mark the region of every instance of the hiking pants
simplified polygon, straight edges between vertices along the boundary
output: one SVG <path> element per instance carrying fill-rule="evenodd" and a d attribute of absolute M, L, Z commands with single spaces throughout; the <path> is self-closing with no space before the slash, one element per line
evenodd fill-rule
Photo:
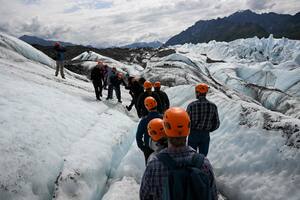
<path fill-rule="evenodd" d="M 107 88 L 108 82 L 108 78 L 106 74 L 103 78 L 103 88 L 105 89 L 109 89 Z"/>
<path fill-rule="evenodd" d="M 108 85 L 108 94 L 107 99 L 112 99 L 113 97 L 113 85 L 109 84 L 111 85 Z"/>
<path fill-rule="evenodd" d="M 115 90 L 116 98 L 117 96 L 118 101 L 121 101 L 121 95 L 120 86 L 116 86 L 110 85 L 108 87 L 108 94 L 107 99 L 113 99 L 113 90 Z"/>
<path fill-rule="evenodd" d="M 197 152 L 202 154 L 206 156 L 207 156 L 209 149 L 210 136 L 208 131 L 205 131 L 191 130 L 188 139 L 188 145 L 195 149 Z"/>
<path fill-rule="evenodd" d="M 114 86 L 114 91 L 115 89 L 116 96 L 119 102 L 120 100 L 121 102 L 121 95 L 120 86 L 118 85 L 119 86 Z"/>
<path fill-rule="evenodd" d="M 64 78 L 65 78 L 64 73 L 64 61 L 56 61 L 56 68 L 55 77 L 56 75 L 57 77 L 60 70 L 61 77 Z"/>
<path fill-rule="evenodd" d="M 127 107 L 131 108 L 129 109 L 130 111 L 135 104 L 136 106 L 137 99 L 136 95 L 132 95 L 132 97 L 131 104 Z"/>
<path fill-rule="evenodd" d="M 93 85 L 95 90 L 95 92 L 96 97 L 99 101 L 100 97 L 101 95 L 102 97 L 102 82 L 99 82 L 93 81 Z"/>

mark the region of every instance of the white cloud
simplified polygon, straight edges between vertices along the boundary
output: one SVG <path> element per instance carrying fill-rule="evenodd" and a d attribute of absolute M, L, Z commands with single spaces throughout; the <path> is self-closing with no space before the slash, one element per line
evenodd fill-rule
<path fill-rule="evenodd" d="M 274 5 L 275 7 L 275 3 L 273 2 L 271 2 L 267 0 L 258 0 L 260 1 L 252 0 L 247 0 L 247 4 L 249 5 L 250 9 L 258 10 L 271 9 Z"/>
<path fill-rule="evenodd" d="M 20 36 L 24 34 L 38 35 L 47 38 L 52 38 L 69 41 L 74 43 L 89 44 L 106 44 L 119 45 L 142 40 L 148 41 L 153 40 L 165 40 L 187 28 L 200 19 L 211 19 L 226 16 L 238 10 L 245 9 L 251 9 L 261 12 L 267 12 L 272 11 L 282 13 L 288 13 L 293 14 L 300 11 L 300 2 L 297 0 L 263 0 L 261 1 L 251 0 L 155 0 L 51 0 L 0 0 L 0 20 L 1 30 L 16 36 Z"/>

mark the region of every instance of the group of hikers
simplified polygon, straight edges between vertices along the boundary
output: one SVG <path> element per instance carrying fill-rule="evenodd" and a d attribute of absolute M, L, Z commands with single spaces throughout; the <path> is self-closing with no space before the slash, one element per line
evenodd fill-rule
<path fill-rule="evenodd" d="M 112 68 L 105 64 L 98 60 L 98 64 L 92 69 L 91 74 L 91 79 L 93 83 L 96 95 L 96 99 L 101 101 L 100 97 L 102 97 L 102 88 L 106 89 L 106 85 L 108 85 L 108 93 L 107 100 L 113 98 L 113 89 L 115 92 L 118 102 L 122 103 L 120 86 L 121 84 L 125 86 L 132 98 L 130 105 L 126 106 L 126 108 L 129 112 L 133 106 L 136 108 L 137 114 L 139 118 L 145 117 L 148 113 L 148 111 L 144 104 L 144 100 L 149 96 L 153 97 L 157 103 L 157 108 L 158 112 L 162 114 L 166 110 L 168 109 L 170 104 L 169 99 L 166 93 L 161 90 L 161 83 L 157 80 L 153 85 L 150 81 L 146 81 L 143 77 L 138 78 L 133 76 L 127 75 L 125 76 L 114 67 Z M 154 88 L 154 91 L 151 89 Z"/>
<path fill-rule="evenodd" d="M 143 116 L 139 123 L 136 134 L 137 145 L 143 153 L 145 158 L 146 168 L 142 180 L 140 190 L 140 200 L 147 200 L 214 200 L 218 199 L 218 195 L 215 178 L 212 167 L 209 161 L 206 157 L 209 149 L 210 133 L 218 128 L 220 124 L 217 107 L 215 104 L 207 100 L 206 95 L 209 89 L 208 85 L 204 83 L 199 83 L 195 88 L 196 100 L 189 104 L 186 110 L 179 107 L 172 107 L 165 109 L 159 108 L 159 103 L 153 96 L 149 96 L 144 99 L 144 106 L 147 110 L 147 114 Z"/>
<path fill-rule="evenodd" d="M 98 61 L 97 65 L 92 69 L 91 74 L 91 80 L 92 80 L 95 91 L 96 99 L 100 101 L 101 101 L 102 93 L 102 89 L 107 89 L 108 91 L 106 100 L 113 99 L 113 90 L 114 90 L 119 103 L 122 103 L 120 86 L 122 83 L 125 87 L 126 86 L 128 85 L 126 84 L 122 73 L 117 71 L 116 67 L 111 68 L 107 65 L 103 63 L 100 61 Z"/>
<path fill-rule="evenodd" d="M 206 96 L 209 90 L 209 86 L 203 82 L 195 86 L 195 90 L 196 100 L 190 103 L 185 110 L 179 107 L 170 107 L 169 97 L 165 92 L 161 90 L 161 83 L 157 81 L 153 83 L 142 78 L 138 79 L 129 75 L 125 81 L 121 72 L 117 72 L 116 68 L 112 68 L 111 72 L 107 72 L 108 66 L 99 61 L 97 65 L 92 71 L 91 75 L 97 99 L 100 99 L 99 95 L 102 96 L 102 91 L 103 83 L 107 82 L 108 88 L 108 99 L 112 98 L 112 89 L 115 89 L 118 101 L 121 102 L 120 84 L 123 84 L 132 97 L 130 105 L 125 107 L 130 111 L 134 105 L 140 120 L 137 128 L 136 137 L 137 146 L 144 153 L 146 168 L 142 180 L 140 190 L 140 200 L 194 200 L 198 199 L 209 200 L 213 200 L 218 199 L 218 194 L 212 166 L 206 157 L 209 151 L 210 133 L 218 128 L 220 124 L 217 107 L 215 104 L 207 100 Z"/>
<path fill-rule="evenodd" d="M 161 90 L 161 83 L 157 81 L 153 83 L 142 78 L 138 78 L 131 76 L 126 77 L 114 67 L 112 68 L 100 61 L 97 64 L 91 71 L 91 78 L 95 91 L 96 99 L 101 101 L 102 93 L 102 89 L 108 89 L 107 100 L 113 98 L 113 89 L 119 102 L 122 103 L 120 85 L 123 84 L 132 97 L 131 104 L 126 107 L 129 112 L 134 107 L 140 120 L 137 128 L 136 137 L 137 146 L 143 152 L 145 160 L 146 168 L 142 178 L 140 190 L 140 200 L 214 200 L 218 199 L 218 194 L 213 169 L 207 157 L 209 149 L 210 137 L 210 133 L 218 128 L 220 124 L 217 107 L 215 104 L 207 100 L 206 96 L 209 90 L 209 86 L 204 83 L 197 84 L 195 87 L 196 100 L 192 102 L 188 105 L 186 110 L 179 107 L 170 107 L 169 97 L 165 92 Z M 59 43 L 53 47 L 57 52 L 57 66 L 55 74 L 57 77 L 59 70 L 63 79 L 64 78 L 63 67 L 64 54 L 65 50 Z"/>
<path fill-rule="evenodd" d="M 100 61 L 98 61 L 97 65 L 92 69 L 91 74 L 91 79 L 93 83 L 96 95 L 96 99 L 101 101 L 100 97 L 102 97 L 102 88 L 106 89 L 107 84 L 108 86 L 108 91 L 107 100 L 113 98 L 113 89 L 115 92 L 118 102 L 122 103 L 120 86 L 122 85 L 128 90 L 132 98 L 130 105 L 126 106 L 126 108 L 129 112 L 133 106 L 136 108 L 137 114 L 139 118 L 146 116 L 148 112 L 144 105 L 144 99 L 149 96 L 154 97 L 158 103 L 158 109 L 161 114 L 169 107 L 169 101 L 168 97 L 166 93 L 160 90 L 161 86 L 159 81 L 155 82 L 153 86 L 151 82 L 147 81 L 142 77 L 138 78 L 133 76 L 127 75 L 124 76 L 122 72 L 118 72 L 115 67 L 110 68 L 109 66 Z M 154 87 L 154 91 L 152 91 L 152 87 Z"/>
<path fill-rule="evenodd" d="M 123 75 L 121 72 L 117 72 L 117 69 L 114 67 L 112 68 L 105 64 L 100 61 L 98 61 L 96 66 L 92 69 L 91 74 L 91 78 L 95 91 L 96 99 L 100 101 L 101 101 L 102 93 L 103 89 L 108 90 L 107 98 L 106 99 L 108 100 L 113 98 L 113 90 L 115 90 L 115 93 L 119 103 L 122 103 L 120 85 L 123 84 L 124 86 L 128 86 L 127 85 L 124 80 Z M 60 72 L 62 78 L 65 79 L 64 70 L 64 65 L 65 63 L 64 58 L 64 54 L 66 51 L 65 47 L 64 47 L 58 42 L 57 41 L 54 45 L 54 49 L 56 53 L 55 59 L 56 61 L 56 69 L 55 76 L 58 76 L 59 72 Z"/>

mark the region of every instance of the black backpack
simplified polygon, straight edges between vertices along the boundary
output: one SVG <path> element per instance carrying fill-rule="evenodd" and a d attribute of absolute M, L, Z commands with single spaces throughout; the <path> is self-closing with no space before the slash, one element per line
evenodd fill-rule
<path fill-rule="evenodd" d="M 183 162 L 177 162 L 171 158 L 168 153 L 161 153 L 157 155 L 158 159 L 162 162 L 164 166 L 168 168 L 168 176 L 163 182 L 163 187 L 162 200 L 212 200 L 212 193 L 209 181 L 209 178 L 207 174 L 200 170 L 204 162 L 204 155 L 196 153 L 193 156 L 191 160 Z"/>

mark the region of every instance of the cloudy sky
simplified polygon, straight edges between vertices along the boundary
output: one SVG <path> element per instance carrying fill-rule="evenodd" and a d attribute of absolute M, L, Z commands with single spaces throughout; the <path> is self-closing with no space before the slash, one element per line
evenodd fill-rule
<path fill-rule="evenodd" d="M 250 9 L 259 13 L 266 12 L 273 12 L 289 14 L 294 14 L 300 11 L 300 0 L 0 0 L 0 31 L 19 37 L 25 34 L 37 36 L 47 39 L 62 40 L 85 45 L 90 44 L 95 46 L 122 45 L 140 41 L 145 41 L 147 42 L 157 40 L 164 42 L 172 36 L 178 33 L 192 25 L 200 19 L 204 20 L 227 16 L 239 10 Z"/>

